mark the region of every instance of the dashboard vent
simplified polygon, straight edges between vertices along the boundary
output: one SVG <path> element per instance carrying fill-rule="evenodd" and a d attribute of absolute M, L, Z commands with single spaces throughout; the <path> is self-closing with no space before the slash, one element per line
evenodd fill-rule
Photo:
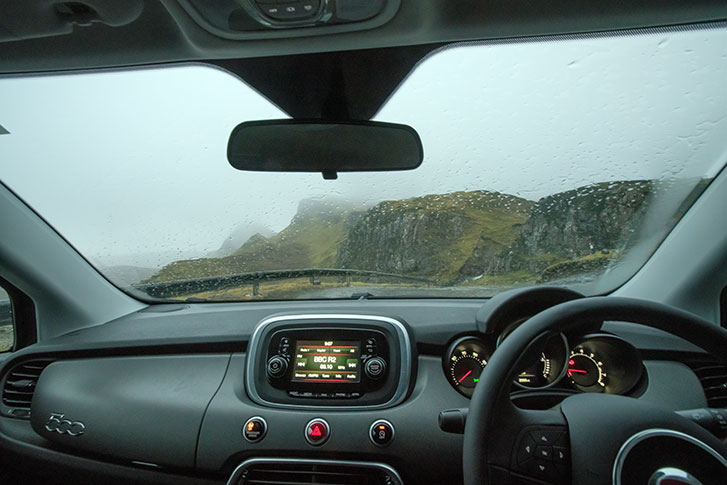
<path fill-rule="evenodd" d="M 3 405 L 2 414 L 8 416 L 19 418 L 29 419 L 32 399 L 38 379 L 41 373 L 53 360 L 31 360 L 15 365 L 5 377 L 3 381 L 2 400 Z"/>
<path fill-rule="evenodd" d="M 401 481 L 398 475 L 388 466 L 372 463 L 311 461 L 307 460 L 263 459 L 252 459 L 238 467 L 229 483 L 237 485 L 261 485 L 275 484 L 298 485 L 316 484 L 333 485 L 401 485 Z"/>
<path fill-rule="evenodd" d="M 708 406 L 712 408 L 723 408 L 727 407 L 727 367 L 723 364 L 715 362 L 701 362 L 690 365 L 699 379 L 704 390 L 708 402 Z"/>

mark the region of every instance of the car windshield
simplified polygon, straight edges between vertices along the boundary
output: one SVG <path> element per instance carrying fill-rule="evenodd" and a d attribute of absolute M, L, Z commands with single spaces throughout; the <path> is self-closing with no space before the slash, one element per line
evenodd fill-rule
<path fill-rule="evenodd" d="M 413 171 L 344 173 L 332 181 L 313 173 L 259 173 L 234 170 L 225 158 L 229 132 L 242 121 L 288 118 L 286 114 L 238 78 L 221 69 L 192 64 L 135 69 L 0 78 L 0 180 L 33 208 L 112 283 L 141 299 L 265 300 L 372 297 L 488 297 L 504 289 L 535 284 L 566 286 L 590 294 L 608 293 L 622 284 L 641 267 L 725 163 L 727 144 L 727 30 L 709 26 L 690 29 L 453 45 L 432 53 L 419 63 L 378 112 L 374 120 L 410 124 L 421 136 L 425 154 L 423 164 Z"/>

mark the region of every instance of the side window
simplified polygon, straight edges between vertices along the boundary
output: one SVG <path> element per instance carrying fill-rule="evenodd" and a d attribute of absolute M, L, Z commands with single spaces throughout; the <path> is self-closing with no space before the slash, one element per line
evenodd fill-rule
<path fill-rule="evenodd" d="M 0 352 L 5 352 L 13 349 L 15 337 L 14 332 L 12 305 L 8 293 L 0 285 Z"/>

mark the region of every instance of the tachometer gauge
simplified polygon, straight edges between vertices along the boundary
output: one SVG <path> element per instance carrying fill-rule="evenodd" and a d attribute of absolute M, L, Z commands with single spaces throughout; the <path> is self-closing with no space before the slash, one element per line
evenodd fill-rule
<path fill-rule="evenodd" d="M 486 365 L 491 353 L 490 347 L 481 340 L 474 337 L 463 337 L 452 343 L 444 356 L 443 365 L 445 373 L 451 385 L 460 393 L 471 398 L 482 371 Z"/>
<path fill-rule="evenodd" d="M 603 368 L 603 364 L 594 353 L 585 351 L 581 346 L 572 351 L 568 361 L 567 371 L 567 375 L 574 386 L 582 390 L 587 390 L 591 391 L 605 388 L 607 375 Z"/>
<path fill-rule="evenodd" d="M 477 383 L 480 375 L 487 362 L 479 353 L 472 351 L 462 350 L 459 355 L 453 355 L 451 358 L 450 373 L 450 377 L 455 388 L 460 388 L 473 389 Z"/>

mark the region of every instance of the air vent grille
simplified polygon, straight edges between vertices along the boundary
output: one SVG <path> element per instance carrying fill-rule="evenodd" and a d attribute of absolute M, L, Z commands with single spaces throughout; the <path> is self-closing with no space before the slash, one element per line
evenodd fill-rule
<path fill-rule="evenodd" d="M 32 399 L 38 379 L 41 373 L 52 361 L 50 360 L 31 360 L 15 365 L 5 377 L 3 381 L 2 402 L 4 406 L 2 414 L 20 418 L 29 418 Z"/>
<path fill-rule="evenodd" d="M 704 390 L 708 402 L 708 406 L 714 408 L 723 408 L 727 407 L 727 366 L 717 362 L 701 362 L 692 364 L 691 367 L 699 379 Z"/>
<path fill-rule="evenodd" d="M 394 471 L 385 466 L 371 463 L 311 461 L 301 460 L 283 460 L 253 459 L 237 469 L 230 483 L 237 485 L 268 485 L 272 484 L 301 485 L 316 484 L 333 485 L 401 485 L 400 479 Z"/>

